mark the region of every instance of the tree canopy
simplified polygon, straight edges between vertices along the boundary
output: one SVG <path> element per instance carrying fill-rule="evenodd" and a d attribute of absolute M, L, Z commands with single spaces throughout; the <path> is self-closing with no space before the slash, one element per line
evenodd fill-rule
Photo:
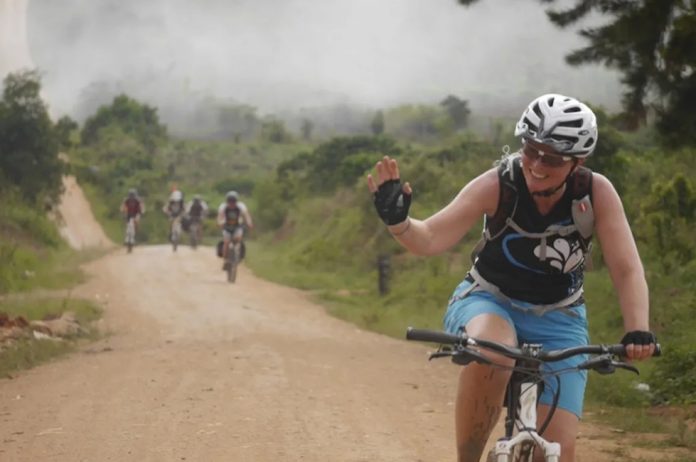
<path fill-rule="evenodd" d="M 634 129 L 646 121 L 648 108 L 652 105 L 658 116 L 657 127 L 665 142 L 670 145 L 696 145 L 696 113 L 691 106 L 691 102 L 696 101 L 696 3 L 684 0 L 575 0 L 575 5 L 562 10 L 547 8 L 548 18 L 557 26 L 564 27 L 576 24 L 593 12 L 609 19 L 598 26 L 581 28 L 578 34 L 588 42 L 586 46 L 570 52 L 565 58 L 568 63 L 575 66 L 590 63 L 599 63 L 622 72 L 622 82 L 627 88 L 623 98 L 625 128 Z M 460 4 L 469 5 L 480 0 L 458 0 Z M 545 4 L 555 4 L 557 0 L 537 0 Z"/>
<path fill-rule="evenodd" d="M 56 200 L 61 190 L 64 165 L 59 156 L 59 145 L 57 133 L 49 117 L 46 106 L 41 97 L 41 82 L 39 74 L 33 70 L 9 74 L 4 80 L 2 98 L 0 102 L 0 181 L 16 187 L 24 199 L 30 201 L 49 199 Z"/>
<path fill-rule="evenodd" d="M 100 106 L 97 113 L 86 120 L 82 132 L 82 142 L 85 146 L 97 143 L 102 135 L 102 130 L 117 127 L 126 134 L 133 137 L 149 151 L 153 151 L 157 145 L 167 137 L 166 127 L 160 123 L 156 108 L 141 103 L 125 95 L 115 97 L 111 105 Z"/>

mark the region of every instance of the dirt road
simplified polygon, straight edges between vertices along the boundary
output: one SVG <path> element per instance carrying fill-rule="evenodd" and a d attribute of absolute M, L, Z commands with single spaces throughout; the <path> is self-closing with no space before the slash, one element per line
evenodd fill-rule
<path fill-rule="evenodd" d="M 0 383 L 0 460 L 17 461 L 269 461 L 273 460 L 310 461 L 417 461 L 450 460 L 452 453 L 451 422 L 454 367 L 425 362 L 424 348 L 362 331 L 330 317 L 299 292 L 259 280 L 243 270 L 238 285 L 227 284 L 211 249 L 171 251 L 169 247 L 138 248 L 131 256 L 118 252 L 88 266 L 93 279 L 78 291 L 81 295 L 109 299 L 105 320 L 114 335 L 69 358 L 46 365 Z"/>
<path fill-rule="evenodd" d="M 59 230 L 61 235 L 73 249 L 82 249 L 90 247 L 109 247 L 112 243 L 92 215 L 91 207 L 82 190 L 77 183 L 75 177 L 69 176 L 63 178 L 64 193 L 58 208 L 60 218 L 59 223 Z"/>

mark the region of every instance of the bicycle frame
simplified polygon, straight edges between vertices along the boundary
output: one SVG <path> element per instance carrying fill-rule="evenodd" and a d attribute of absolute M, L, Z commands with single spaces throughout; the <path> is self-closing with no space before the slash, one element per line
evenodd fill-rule
<path fill-rule="evenodd" d="M 179 216 L 172 218 L 170 229 L 170 234 L 172 246 L 174 251 L 176 251 L 179 243 L 182 231 L 182 225 L 181 221 L 182 217 L 180 214 Z"/>
<path fill-rule="evenodd" d="M 228 282 L 233 283 L 236 281 L 237 268 L 239 263 L 239 250 L 241 245 L 241 241 L 237 242 L 236 243 L 234 239 L 230 239 L 227 250 L 227 272 Z"/>
<path fill-rule="evenodd" d="M 518 349 L 498 342 L 470 337 L 463 330 L 458 334 L 419 329 L 408 327 L 405 337 L 409 340 L 441 344 L 440 350 L 430 354 L 430 359 L 449 357 L 456 364 L 464 366 L 472 362 L 493 366 L 497 365 L 477 350 L 481 348 L 498 353 L 519 363 L 514 367 L 508 392 L 506 435 L 498 441 L 488 460 L 495 462 L 531 462 L 533 450 L 526 454 L 521 454 L 515 450 L 528 446 L 542 448 L 546 462 L 559 462 L 561 452 L 560 444 L 544 440 L 537 430 L 537 404 L 539 382 L 547 375 L 541 369 L 543 363 L 559 361 L 578 355 L 593 355 L 572 369 L 575 370 L 594 370 L 602 374 L 612 374 L 618 369 L 625 369 L 638 374 L 638 368 L 618 359 L 626 357 L 626 346 L 622 344 L 606 345 L 582 345 L 556 350 L 545 351 L 542 345 L 534 344 L 524 344 Z M 661 347 L 656 342 L 653 356 L 661 356 Z M 549 419 L 557 405 L 558 394 L 554 401 Z M 542 426 L 542 434 L 547 424 L 548 420 Z"/>
<path fill-rule="evenodd" d="M 539 389 L 539 384 L 531 378 L 521 378 L 514 372 L 508 390 L 507 412 L 505 425 L 506 435 L 498 440 L 493 451 L 495 462 L 522 462 L 526 459 L 513 459 L 515 447 L 522 447 L 526 442 L 532 445 L 529 456 L 530 461 L 535 447 L 542 448 L 546 462 L 556 462 L 560 459 L 561 449 L 559 443 L 546 441 L 537 431 L 537 409 Z M 522 349 L 542 349 L 536 345 L 523 345 Z"/>
<path fill-rule="evenodd" d="M 131 252 L 132 248 L 135 243 L 135 217 L 130 217 L 127 222 L 126 229 L 126 233 L 125 242 L 129 252 Z"/>

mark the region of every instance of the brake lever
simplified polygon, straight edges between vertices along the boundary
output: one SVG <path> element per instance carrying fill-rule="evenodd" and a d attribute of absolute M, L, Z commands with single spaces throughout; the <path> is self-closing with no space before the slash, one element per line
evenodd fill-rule
<path fill-rule="evenodd" d="M 437 351 L 430 354 L 429 359 L 430 360 L 446 357 L 450 357 L 452 362 L 459 365 L 466 365 L 472 362 L 477 362 L 477 363 L 489 365 L 493 363 L 487 358 L 477 351 L 467 348 L 460 348 L 454 349 L 448 346 L 441 346 Z"/>
<path fill-rule="evenodd" d="M 624 362 L 616 361 L 612 355 L 607 354 L 595 357 L 585 361 L 578 366 L 578 369 L 583 370 L 588 370 L 590 369 L 595 371 L 602 375 L 606 375 L 614 373 L 617 368 L 624 369 L 635 373 L 639 375 L 638 369 L 632 365 Z"/>
<path fill-rule="evenodd" d="M 641 375 L 638 369 L 630 363 L 613 361 L 613 365 L 617 368 L 619 368 L 633 372 L 637 375 Z"/>
<path fill-rule="evenodd" d="M 454 353 L 451 351 L 444 351 L 438 350 L 438 351 L 430 353 L 429 357 L 429 361 L 431 360 L 440 358 L 445 357 L 451 357 Z"/>
<path fill-rule="evenodd" d="M 489 365 L 493 364 L 493 362 L 477 351 L 475 350 L 465 348 L 452 353 L 452 362 L 459 365 L 467 365 L 472 362 L 476 362 L 480 364 Z"/>
<path fill-rule="evenodd" d="M 448 357 L 452 356 L 453 352 L 454 351 L 452 347 L 447 345 L 440 345 L 437 351 L 433 352 L 430 353 L 429 357 L 429 361 L 440 358 L 444 357 Z"/>

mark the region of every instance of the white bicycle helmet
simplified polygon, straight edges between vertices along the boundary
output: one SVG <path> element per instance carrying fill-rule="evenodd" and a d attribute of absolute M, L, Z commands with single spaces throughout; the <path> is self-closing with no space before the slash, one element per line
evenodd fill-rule
<path fill-rule="evenodd" d="M 515 135 L 550 147 L 559 153 L 578 158 L 584 158 L 590 155 L 596 146 L 598 135 L 596 116 L 589 107 L 576 99 L 558 94 L 545 94 L 532 101 L 523 113 L 515 128 Z"/>
<path fill-rule="evenodd" d="M 177 190 L 176 190 L 171 193 L 170 200 L 171 201 L 175 202 L 180 201 L 183 199 L 183 195 L 181 191 Z"/>
<path fill-rule="evenodd" d="M 239 199 L 239 194 L 235 191 L 228 191 L 226 195 L 226 200 L 228 201 L 233 200 L 238 201 Z"/>

